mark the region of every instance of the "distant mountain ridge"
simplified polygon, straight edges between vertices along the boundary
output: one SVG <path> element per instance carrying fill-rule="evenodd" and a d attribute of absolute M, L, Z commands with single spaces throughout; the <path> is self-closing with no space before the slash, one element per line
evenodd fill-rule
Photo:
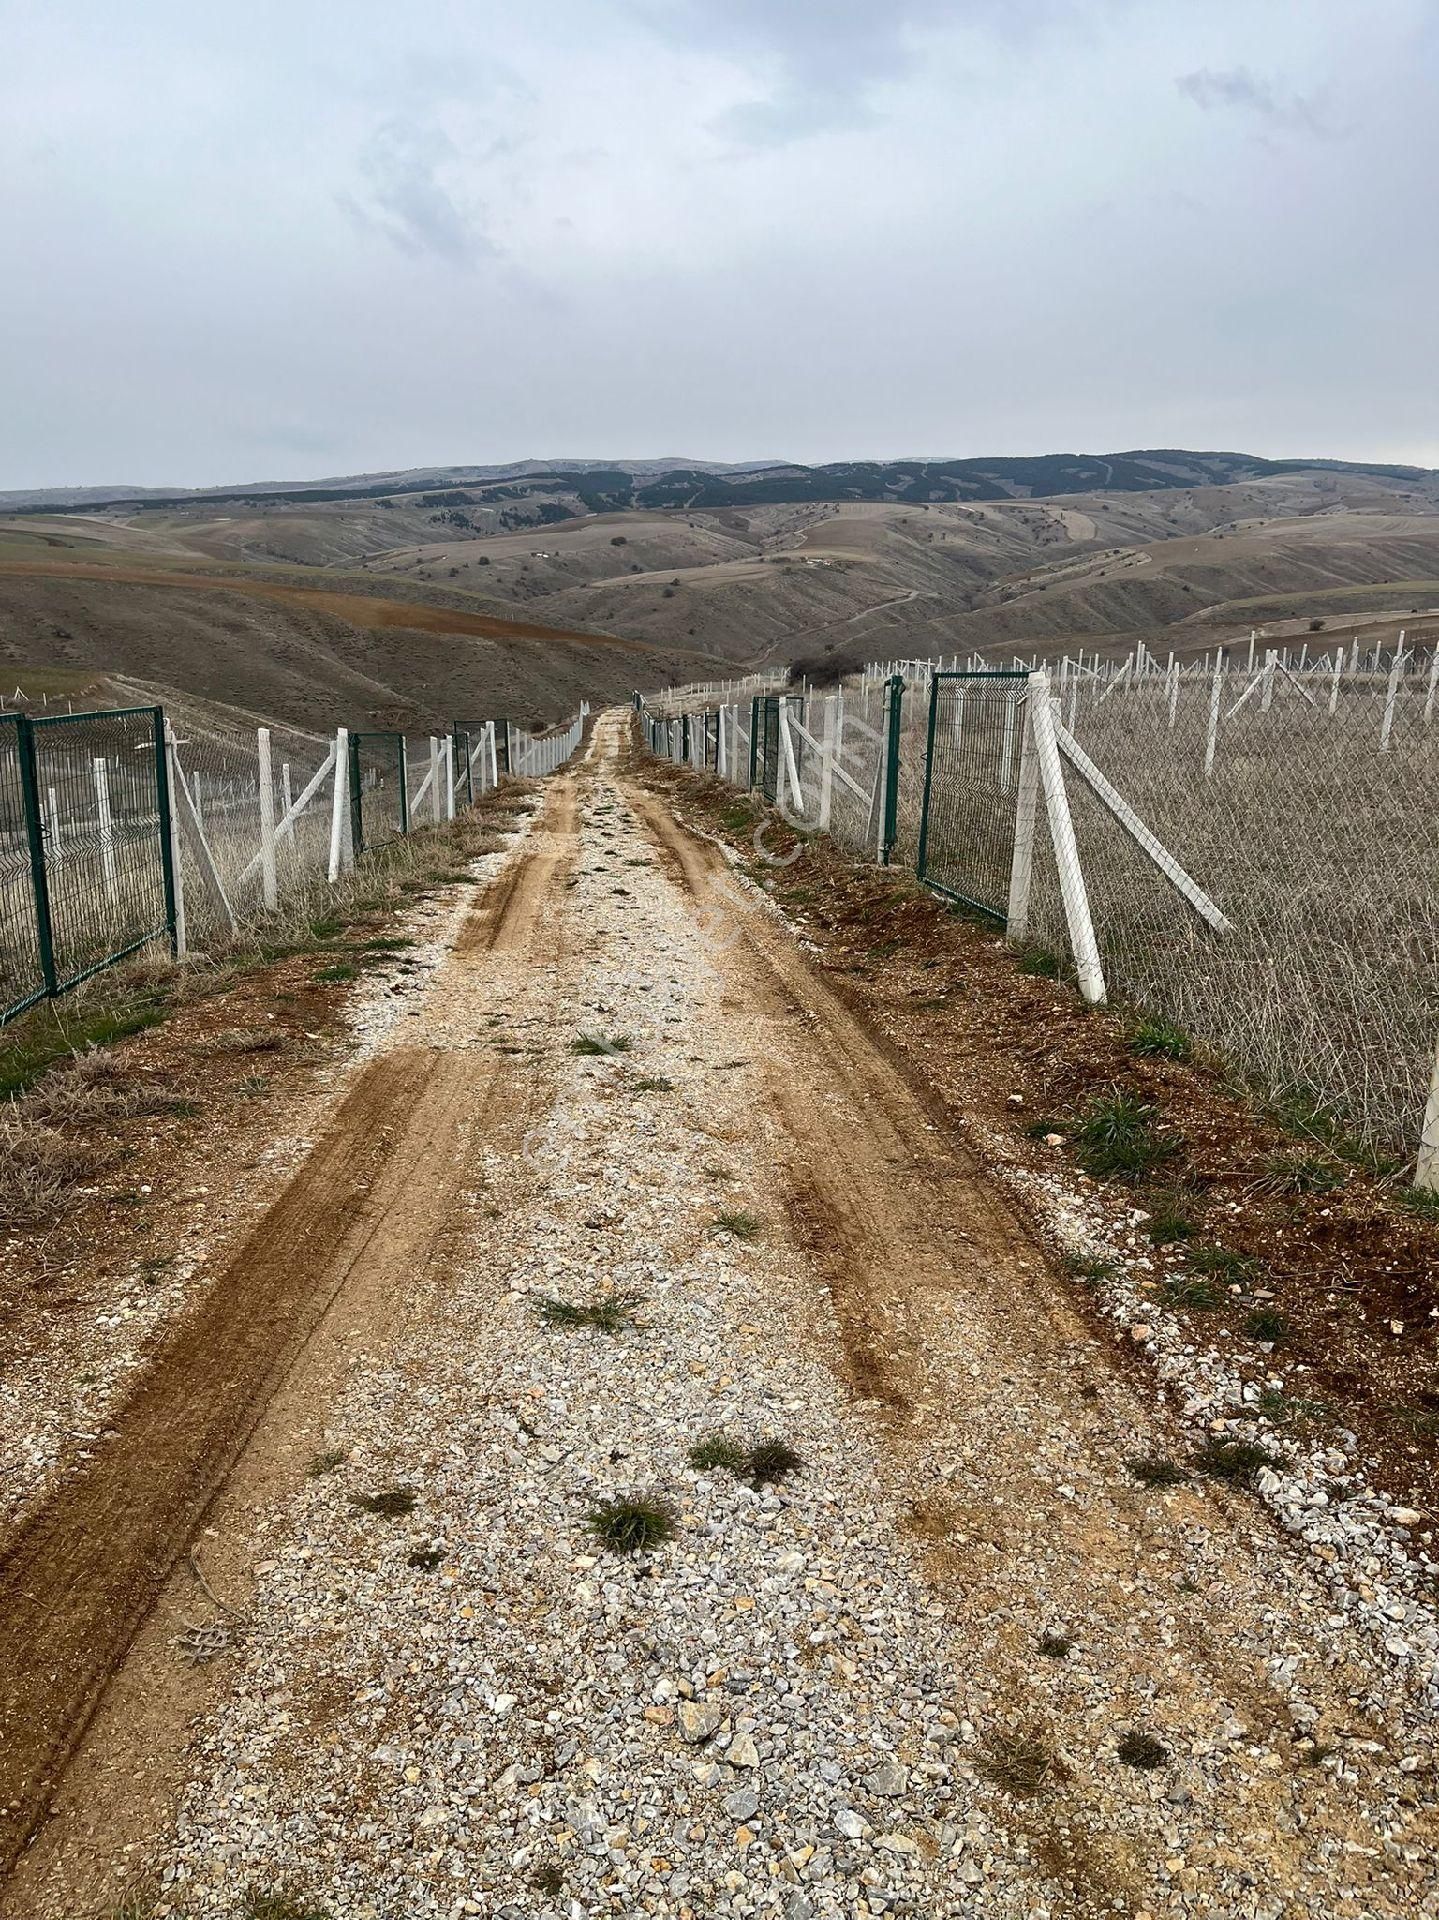
<path fill-rule="evenodd" d="M 356 500 L 391 497 L 436 489 L 497 486 L 574 494 L 590 513 L 632 508 L 715 508 L 811 501 L 982 501 L 1096 492 L 1141 492 L 1222 484 L 1313 470 L 1417 482 L 1433 479 L 1437 470 L 1394 464 L 1349 462 L 1324 458 L 1275 460 L 1234 452 L 1144 448 L 1115 453 L 841 462 L 815 466 L 781 462 L 716 463 L 672 457 L 637 460 L 523 460 L 506 464 L 434 467 L 328 478 L 311 483 L 257 482 L 223 488 L 175 489 L 128 487 L 55 488 L 0 492 L 0 513 L 96 511 L 108 507 L 178 508 L 208 505 Z"/>

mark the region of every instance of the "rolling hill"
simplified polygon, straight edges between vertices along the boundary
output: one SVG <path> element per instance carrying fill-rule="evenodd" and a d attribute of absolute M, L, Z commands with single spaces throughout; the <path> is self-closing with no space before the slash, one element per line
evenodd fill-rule
<path fill-rule="evenodd" d="M 1198 645 L 1258 623 L 1410 622 L 1439 605 L 1439 474 L 1410 468 L 1150 450 L 1028 459 L 856 462 L 813 468 L 758 462 L 729 466 L 677 460 L 517 464 L 352 476 L 298 489 L 266 483 L 244 488 L 12 495 L 0 524 L 0 680 L 29 666 L 127 674 L 303 724 L 432 725 L 458 714 L 539 719 L 643 687 L 797 660 L 834 669 L 877 657 L 1131 645 Z"/>

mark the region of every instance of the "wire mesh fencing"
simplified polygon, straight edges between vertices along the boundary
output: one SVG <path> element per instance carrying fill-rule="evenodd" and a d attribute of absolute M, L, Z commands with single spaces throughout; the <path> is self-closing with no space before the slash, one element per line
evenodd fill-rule
<path fill-rule="evenodd" d="M 11 714 L 0 715 L 0 1020 L 7 1019 L 42 997 L 48 989 L 41 952 L 35 884 L 34 853 L 29 829 L 21 717 Z"/>
<path fill-rule="evenodd" d="M 174 916 L 161 712 L 154 708 L 44 716 L 7 716 L 0 732 L 0 1018 L 7 1018 L 47 994 L 62 992 L 170 929 Z"/>
<path fill-rule="evenodd" d="M 913 754 L 906 755 L 903 788 L 921 787 L 915 866 L 919 879 L 947 896 L 1006 920 L 1009 914 L 1021 772 L 1029 746 L 1027 734 L 1028 675 L 1012 671 L 940 674 L 932 677 L 926 717 L 924 751 L 919 766 Z"/>
<path fill-rule="evenodd" d="M 169 716 L 159 707 L 44 716 L 0 714 L 0 1023 L 158 938 L 167 937 L 175 951 L 216 944 L 305 888 L 335 880 L 359 856 L 422 826 L 440 824 L 494 789 L 509 764 L 493 720 L 408 742 L 400 733 L 338 730 L 332 739 L 283 728 L 236 729 L 180 701 Z M 548 772 L 563 764 L 582 739 L 588 707 L 570 724 L 528 741 L 526 772 Z"/>
<path fill-rule="evenodd" d="M 936 891 L 993 915 L 1012 935 L 1073 953 L 1081 992 L 1095 1000 L 1110 992 L 1176 1025 L 1261 1089 L 1384 1156 L 1411 1166 L 1434 1076 L 1439 1004 L 1439 655 L 1394 650 L 1257 648 L 1162 665 L 1139 646 L 1126 661 L 1063 660 L 1056 671 L 937 670 L 933 662 L 866 670 L 856 685 L 804 697 L 767 693 L 706 712 L 686 707 L 683 689 L 666 695 L 666 714 L 641 713 L 651 751 L 709 769 L 769 800 L 797 825 L 825 830 L 856 853 L 906 866 Z M 693 742 L 711 737 L 720 736 L 715 761 L 696 761 Z"/>
<path fill-rule="evenodd" d="M 1116 683 L 1075 677 L 1059 706 L 1076 746 L 1218 907 L 1230 925 L 1218 932 L 1166 878 L 1082 775 L 1069 781 L 1075 834 L 1104 971 L 1112 990 L 1172 1021 L 1282 1100 L 1331 1114 L 1354 1136 L 1382 1153 L 1407 1153 L 1417 1137 L 1439 1031 L 1439 728 L 1432 663 L 1353 669 L 1348 658 L 1296 670 L 1268 660 L 1234 668 L 1224 659 Z M 1061 948 L 1064 924 L 1052 852 L 1040 846 L 1031 923 L 1034 936 Z"/>
<path fill-rule="evenodd" d="M 515 726 L 509 726 L 509 766 L 518 776 L 537 777 L 552 772 L 572 755 L 582 742 L 590 710 L 588 702 L 582 702 L 576 718 L 566 726 L 546 731 L 534 732 Z"/>

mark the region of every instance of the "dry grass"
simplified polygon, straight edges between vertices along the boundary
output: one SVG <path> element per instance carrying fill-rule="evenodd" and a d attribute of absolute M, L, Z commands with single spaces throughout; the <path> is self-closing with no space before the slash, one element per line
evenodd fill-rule
<path fill-rule="evenodd" d="M 19 1110 L 27 1123 L 64 1129 L 74 1129 L 125 1118 L 151 1110 L 156 1098 L 155 1092 L 137 1081 L 123 1061 L 107 1051 L 80 1054 L 68 1068 L 52 1068 L 24 1098 Z"/>
<path fill-rule="evenodd" d="M 0 1121 L 0 1224 L 11 1226 L 36 1225 L 53 1218 L 75 1194 L 76 1190 L 115 1158 L 113 1151 L 75 1138 L 60 1129 L 13 1112 Z"/>

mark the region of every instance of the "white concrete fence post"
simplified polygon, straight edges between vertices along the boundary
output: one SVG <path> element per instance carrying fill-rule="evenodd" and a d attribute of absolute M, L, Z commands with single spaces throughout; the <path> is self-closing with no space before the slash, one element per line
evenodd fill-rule
<path fill-rule="evenodd" d="M 261 874 L 263 907 L 268 911 L 274 911 L 278 904 L 278 892 L 276 850 L 276 817 L 270 728 L 257 729 Z"/>
<path fill-rule="evenodd" d="M 1006 938 L 1013 943 L 1023 942 L 1027 935 L 1040 770 L 1035 746 L 1032 710 L 1036 697 L 1044 697 L 1047 687 L 1036 694 L 1036 676 L 1032 675 L 1021 724 L 1020 755 L 1014 842 L 1006 914 Z"/>
<path fill-rule="evenodd" d="M 1031 677 L 1031 721 L 1044 794 L 1051 839 L 1081 997 L 1089 1004 L 1104 1004 L 1106 993 L 1102 968 L 1063 779 L 1047 672 L 1041 669 Z"/>
<path fill-rule="evenodd" d="M 1421 1191 L 1439 1194 L 1439 1046 L 1437 1046 L 1418 1152 L 1414 1185 Z"/>
<path fill-rule="evenodd" d="M 328 865 L 328 879 L 331 885 L 338 880 L 345 859 L 346 843 L 345 829 L 348 809 L 348 780 L 349 764 L 348 729 L 340 727 L 336 734 L 334 776 L 330 841 Z"/>

